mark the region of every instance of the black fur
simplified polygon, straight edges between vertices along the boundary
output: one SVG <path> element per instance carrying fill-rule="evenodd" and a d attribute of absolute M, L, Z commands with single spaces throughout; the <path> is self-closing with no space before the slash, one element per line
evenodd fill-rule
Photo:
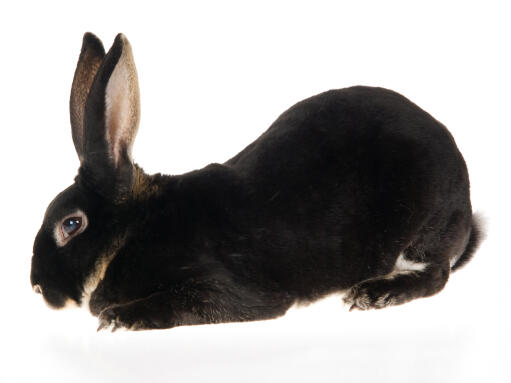
<path fill-rule="evenodd" d="M 95 79 L 86 106 L 86 134 L 95 137 L 89 147 L 100 148 L 101 156 L 84 160 L 74 184 L 58 196 L 49 207 L 42 227 L 35 240 L 31 279 L 33 285 L 40 285 L 46 300 L 55 307 L 61 307 L 67 298 L 81 303 L 84 283 L 106 254 L 114 254 L 103 277 L 90 299 L 90 311 L 100 317 L 100 325 L 136 329 L 167 328 L 182 325 L 266 319 L 281 315 L 296 302 L 313 301 L 326 295 L 348 289 L 347 301 L 356 309 L 379 308 L 434 294 L 442 289 L 450 274 L 450 261 L 463 254 L 454 268 L 466 262 L 480 240 L 479 230 L 473 226 L 467 169 L 451 135 L 443 125 L 404 97 L 390 90 L 361 86 L 325 92 L 300 102 L 282 114 L 263 135 L 237 155 L 223 164 L 211 164 L 203 169 L 177 176 L 147 175 L 126 156 L 121 171 L 112 166 L 104 140 L 104 95 L 106 84 L 122 52 L 122 43 L 114 43 Z M 54 225 L 77 208 L 86 213 L 89 223 L 85 231 L 60 248 L 53 238 Z M 425 264 L 424 270 L 391 275 L 400 253 L 411 262 Z"/>
<path fill-rule="evenodd" d="M 464 251 L 451 268 L 451 271 L 455 271 L 461 268 L 467 264 L 471 259 L 478 248 L 480 244 L 483 239 L 484 235 L 483 231 L 481 227 L 481 223 L 474 217 L 472 224 L 470 237 L 468 242 Z"/>

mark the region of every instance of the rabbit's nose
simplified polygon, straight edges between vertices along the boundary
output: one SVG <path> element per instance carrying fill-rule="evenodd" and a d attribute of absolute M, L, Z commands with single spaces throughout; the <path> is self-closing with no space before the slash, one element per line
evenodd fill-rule
<path fill-rule="evenodd" d="M 38 294 L 42 294 L 42 290 L 40 286 L 40 285 L 37 284 L 33 286 L 33 291 Z"/>

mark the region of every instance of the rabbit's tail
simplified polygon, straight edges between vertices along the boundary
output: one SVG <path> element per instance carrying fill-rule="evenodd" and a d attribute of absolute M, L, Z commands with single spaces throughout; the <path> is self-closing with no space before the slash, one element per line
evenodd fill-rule
<path fill-rule="evenodd" d="M 454 263 L 451 267 L 451 271 L 455 271 L 467 264 L 471 259 L 481 243 L 485 236 L 483 226 L 483 218 L 479 215 L 476 214 L 472 216 L 471 233 L 465 249 L 461 255 Z"/>

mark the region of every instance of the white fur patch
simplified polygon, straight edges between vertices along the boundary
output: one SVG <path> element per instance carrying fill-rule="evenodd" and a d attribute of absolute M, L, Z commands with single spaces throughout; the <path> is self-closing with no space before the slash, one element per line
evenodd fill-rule
<path fill-rule="evenodd" d="M 425 270 L 427 266 L 427 264 L 425 263 L 415 262 L 405 259 L 404 255 L 400 254 L 395 264 L 394 269 L 391 273 L 392 274 L 396 274 L 406 272 L 420 272 Z"/>
<path fill-rule="evenodd" d="M 461 252 L 460 254 L 456 255 L 450 259 L 450 268 L 453 268 L 454 266 L 458 261 L 462 254 Z"/>

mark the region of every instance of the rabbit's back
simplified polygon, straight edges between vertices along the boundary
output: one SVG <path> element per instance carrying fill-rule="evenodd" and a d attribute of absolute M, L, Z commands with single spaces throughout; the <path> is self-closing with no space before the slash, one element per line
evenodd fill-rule
<path fill-rule="evenodd" d="M 420 161 L 429 167 L 442 163 L 442 167 L 450 165 L 457 167 L 464 162 L 450 134 L 444 126 L 423 110 L 401 95 L 388 89 L 358 86 L 349 88 L 328 91 L 309 98 L 296 104 L 283 113 L 262 136 L 226 163 L 246 175 L 256 178 L 259 173 L 264 174 L 260 179 L 265 181 L 268 177 L 292 182 L 303 177 L 317 177 L 323 172 L 343 170 L 359 171 L 365 167 L 374 167 L 378 164 L 392 164 L 396 161 L 407 159 L 408 163 L 401 163 L 399 167 L 414 166 Z"/>

